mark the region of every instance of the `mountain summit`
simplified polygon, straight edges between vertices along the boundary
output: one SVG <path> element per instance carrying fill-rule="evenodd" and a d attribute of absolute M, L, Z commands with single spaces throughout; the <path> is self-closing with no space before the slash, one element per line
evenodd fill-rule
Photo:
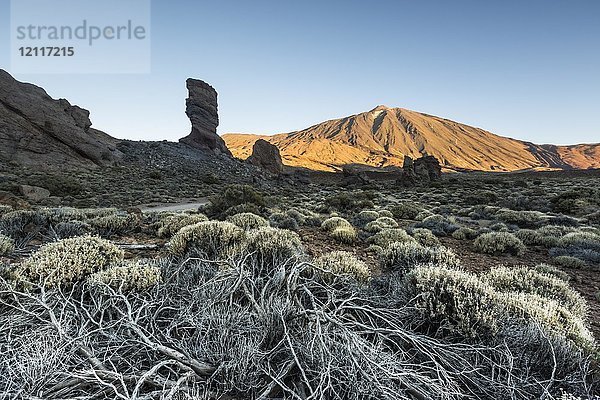
<path fill-rule="evenodd" d="M 347 165 L 356 164 L 374 167 L 401 166 L 405 156 L 416 158 L 426 155 L 434 155 L 446 170 L 512 171 L 539 168 L 565 169 L 578 168 L 600 168 L 600 145 L 585 145 L 565 146 L 539 145 L 496 135 L 490 132 L 446 119 L 401 108 L 395 108 L 379 105 L 372 110 L 343 118 L 327 121 L 299 131 L 270 136 L 243 134 L 224 134 L 223 138 L 234 155 L 239 158 L 247 158 L 251 153 L 253 143 L 259 139 L 265 139 L 278 147 L 286 164 L 315 170 L 336 171 Z"/>

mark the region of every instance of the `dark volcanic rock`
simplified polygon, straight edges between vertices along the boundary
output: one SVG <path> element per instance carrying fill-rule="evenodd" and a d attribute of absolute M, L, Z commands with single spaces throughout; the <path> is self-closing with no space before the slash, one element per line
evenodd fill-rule
<path fill-rule="evenodd" d="M 414 164 L 414 160 L 409 156 L 404 156 L 403 165 L 403 170 L 404 176 L 409 178 L 413 178 L 415 177 Z"/>
<path fill-rule="evenodd" d="M 88 111 L 72 105 L 65 99 L 54 100 L 41 88 L 31 84 L 19 82 L 4 70 L 0 70 L 0 162 L 10 162 L 37 167 L 57 167 L 84 166 L 109 165 L 120 159 L 121 154 L 116 148 L 117 140 L 100 131 L 92 129 Z"/>
<path fill-rule="evenodd" d="M 436 157 L 432 156 L 424 156 L 415 160 L 408 156 L 405 155 L 403 165 L 403 174 L 404 180 L 413 181 L 433 181 L 441 178 L 441 167 Z"/>
<path fill-rule="evenodd" d="M 254 165 L 264 169 L 272 173 L 277 174 L 282 173 L 284 168 L 279 150 L 276 146 L 263 139 L 258 139 L 253 146 L 253 151 L 251 155 L 247 160 L 249 162 Z"/>
<path fill-rule="evenodd" d="M 424 179 L 428 179 L 432 181 L 437 180 L 441 178 L 441 167 L 436 157 L 432 156 L 424 156 L 419 158 L 414 161 L 414 166 L 415 174 L 419 177 L 423 177 Z"/>
<path fill-rule="evenodd" d="M 224 141 L 217 133 L 217 127 L 219 123 L 217 97 L 217 93 L 213 87 L 203 81 L 189 78 L 186 82 L 189 96 L 186 102 L 186 113 L 190 120 L 192 125 L 192 130 L 190 134 L 179 141 L 200 150 L 209 150 L 219 154 L 224 154 L 232 156 Z"/>

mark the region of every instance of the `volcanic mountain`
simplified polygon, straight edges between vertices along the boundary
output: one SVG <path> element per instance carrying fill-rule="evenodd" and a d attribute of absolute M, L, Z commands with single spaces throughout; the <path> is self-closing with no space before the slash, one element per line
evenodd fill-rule
<path fill-rule="evenodd" d="M 446 170 L 512 171 L 532 169 L 577 169 L 600 168 L 600 144 L 566 146 L 540 145 L 496 135 L 487 131 L 438 117 L 401 108 L 389 108 L 385 106 L 379 106 L 370 111 L 321 123 L 300 131 L 269 136 L 245 134 L 224 134 L 223 138 L 234 156 L 244 159 L 251 155 L 253 143 L 261 137 L 279 148 L 285 164 L 293 166 L 326 171 L 338 171 L 348 165 L 360 165 L 372 167 L 402 166 L 405 155 L 416 158 L 426 155 L 434 155 Z"/>

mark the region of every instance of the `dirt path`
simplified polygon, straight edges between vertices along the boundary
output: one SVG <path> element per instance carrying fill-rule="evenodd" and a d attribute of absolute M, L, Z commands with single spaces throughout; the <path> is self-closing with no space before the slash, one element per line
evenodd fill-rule
<path fill-rule="evenodd" d="M 209 204 L 209 198 L 199 198 L 197 199 L 185 199 L 184 201 L 177 203 L 154 203 L 140 206 L 141 212 L 175 212 L 191 210 L 196 210 L 200 207 Z"/>

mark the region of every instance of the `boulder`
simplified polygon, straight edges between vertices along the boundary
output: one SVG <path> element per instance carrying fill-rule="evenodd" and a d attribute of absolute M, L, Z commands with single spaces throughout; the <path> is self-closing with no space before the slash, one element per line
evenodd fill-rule
<path fill-rule="evenodd" d="M 281 156 L 278 148 L 274 145 L 263 139 L 258 139 L 253 146 L 253 151 L 251 155 L 247 160 L 249 162 L 254 165 L 266 170 L 274 174 L 281 174 L 284 168 Z"/>
<path fill-rule="evenodd" d="M 438 161 L 436 157 L 428 155 L 417 159 L 414 162 L 414 170 L 416 175 L 424 179 L 428 179 L 431 181 L 437 180 L 441 178 L 441 166 Z"/>
<path fill-rule="evenodd" d="M 34 85 L 17 81 L 6 71 L 0 69 L 0 162 L 37 167 L 57 167 L 63 169 L 73 166 L 95 167 L 99 165 L 112 165 L 123 156 L 116 148 L 117 140 L 102 132 L 92 128 L 88 110 L 70 104 L 66 99 L 54 100 L 43 89 Z"/>
<path fill-rule="evenodd" d="M 28 209 L 31 207 L 29 203 L 9 192 L 0 191 L 0 205 L 6 205 L 11 207 L 16 210 L 19 209 Z"/>
<path fill-rule="evenodd" d="M 217 127 L 219 124 L 217 99 L 217 93 L 215 89 L 204 81 L 189 78 L 186 82 L 189 95 L 186 101 L 186 113 L 192 124 L 192 129 L 190 134 L 179 141 L 196 149 L 204 151 L 210 151 L 216 154 L 223 154 L 232 156 L 224 141 L 217 133 Z"/>
<path fill-rule="evenodd" d="M 404 156 L 403 169 L 403 180 L 406 182 L 424 182 L 437 180 L 441 178 L 441 167 L 436 157 L 428 155 L 414 160 L 408 156 Z"/>
<path fill-rule="evenodd" d="M 44 188 L 39 187 L 35 186 L 23 185 L 19 185 L 19 191 L 28 201 L 33 202 L 39 202 L 46 199 L 50 197 L 50 191 Z"/>

